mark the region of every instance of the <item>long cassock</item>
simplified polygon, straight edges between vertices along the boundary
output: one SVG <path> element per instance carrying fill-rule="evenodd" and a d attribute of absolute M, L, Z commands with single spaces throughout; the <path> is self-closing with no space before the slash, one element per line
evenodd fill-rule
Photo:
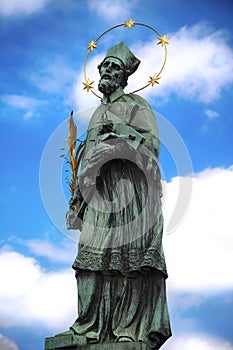
<path fill-rule="evenodd" d="M 77 220 L 82 220 L 82 231 L 80 237 L 77 256 L 73 264 L 76 274 L 78 286 L 78 318 L 71 328 L 78 334 L 85 336 L 88 342 L 118 341 L 124 336 L 134 341 L 143 341 L 152 349 L 158 349 L 171 335 L 170 324 L 167 306 L 165 282 L 167 273 L 162 244 L 163 220 L 161 205 L 161 193 L 160 172 L 158 163 L 159 149 L 159 141 L 155 117 L 148 103 L 142 98 L 134 94 L 125 94 L 119 87 L 108 100 L 104 97 L 101 104 L 94 113 L 89 124 L 84 155 L 76 193 L 74 197 Z M 103 150 L 101 160 L 97 162 L 92 155 L 96 149 Z"/>

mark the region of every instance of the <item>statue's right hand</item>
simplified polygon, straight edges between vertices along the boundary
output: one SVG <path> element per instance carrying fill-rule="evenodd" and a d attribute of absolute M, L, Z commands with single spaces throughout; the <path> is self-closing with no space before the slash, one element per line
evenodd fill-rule
<path fill-rule="evenodd" d="M 77 196 L 74 195 L 74 197 L 73 195 L 69 201 L 69 208 L 72 209 L 74 208 L 76 203 L 77 203 Z"/>

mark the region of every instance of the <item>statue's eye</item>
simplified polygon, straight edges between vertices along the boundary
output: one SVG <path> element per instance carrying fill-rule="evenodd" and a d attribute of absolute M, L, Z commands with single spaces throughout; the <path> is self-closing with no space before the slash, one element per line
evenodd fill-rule
<path fill-rule="evenodd" d="M 119 65 L 113 63 L 113 65 L 112 65 L 115 70 L 119 71 L 121 68 Z"/>

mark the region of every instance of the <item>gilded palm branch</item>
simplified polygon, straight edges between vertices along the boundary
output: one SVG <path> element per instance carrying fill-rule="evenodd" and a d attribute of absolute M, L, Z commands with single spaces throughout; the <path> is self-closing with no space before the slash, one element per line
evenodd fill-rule
<path fill-rule="evenodd" d="M 71 169 L 71 178 L 69 178 L 68 182 L 70 189 L 72 197 L 74 193 L 76 188 L 77 180 L 78 169 L 81 161 L 84 149 L 85 142 L 80 143 L 76 151 L 77 135 L 77 127 L 74 122 L 73 117 L 73 112 L 72 110 L 69 118 L 68 121 L 68 130 L 69 132 L 67 140 L 67 145 L 69 156 L 69 162 Z"/>

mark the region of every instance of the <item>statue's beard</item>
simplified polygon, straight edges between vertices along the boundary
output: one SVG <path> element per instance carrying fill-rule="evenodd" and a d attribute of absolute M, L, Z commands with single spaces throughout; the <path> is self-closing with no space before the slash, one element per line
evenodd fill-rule
<path fill-rule="evenodd" d="M 111 79 L 101 78 L 99 82 L 98 87 L 99 91 L 103 93 L 105 96 L 109 96 L 120 86 L 119 82 L 114 79 Z"/>

